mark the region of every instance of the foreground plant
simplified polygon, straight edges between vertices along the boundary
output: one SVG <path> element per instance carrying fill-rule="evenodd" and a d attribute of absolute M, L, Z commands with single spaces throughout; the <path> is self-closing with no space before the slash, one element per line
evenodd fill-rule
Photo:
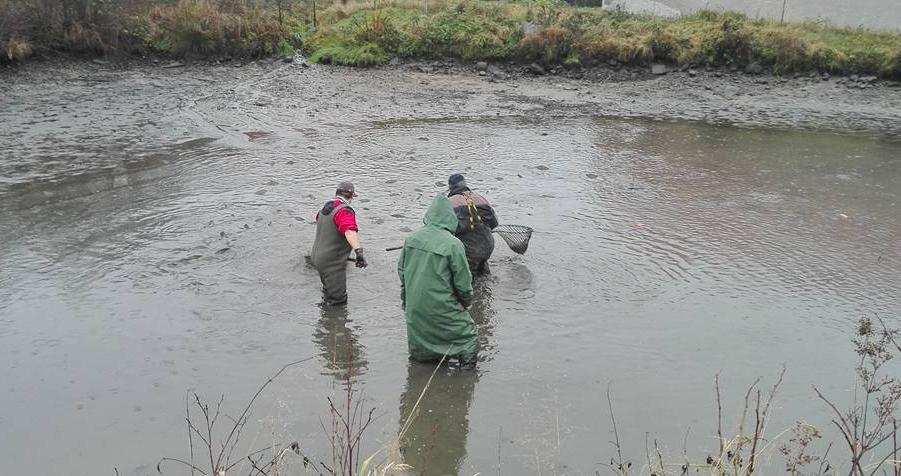
<path fill-rule="evenodd" d="M 833 416 L 832 423 L 839 430 L 840 446 L 846 446 L 847 457 L 833 457 L 844 462 L 834 465 L 828 457 L 834 445 L 831 441 L 821 455 L 815 447 L 825 434 L 821 429 L 802 421 L 773 437 L 766 437 L 771 405 L 782 384 L 785 371 L 784 366 L 769 391 L 764 395 L 757 380 L 747 389 L 736 430 L 731 435 L 724 433 L 723 412 L 719 374 L 714 377 L 718 447 L 702 462 L 692 460 L 686 450 L 687 431 L 683 445 L 681 461 L 669 462 L 665 459 L 659 442 L 654 438 L 653 451 L 646 433 L 646 465 L 637 472 L 653 476 L 686 475 L 691 472 L 722 476 L 743 476 L 760 473 L 760 459 L 774 447 L 785 433 L 792 434 L 777 447 L 785 461 L 785 470 L 792 475 L 806 474 L 831 475 L 847 469 L 849 476 L 874 476 L 878 474 L 901 476 L 901 447 L 898 440 L 897 406 L 901 398 L 901 380 L 890 374 L 888 364 L 901 349 L 901 329 L 893 329 L 877 316 L 879 327 L 870 318 L 861 318 L 852 342 L 858 355 L 852 399 L 847 409 L 842 410 L 817 387 L 813 387 L 816 396 L 825 403 Z M 633 474 L 636 470 L 631 461 L 623 457 L 609 388 L 607 395 L 615 439 L 612 443 L 617 451 L 608 466 L 612 473 L 623 476 Z"/>
<path fill-rule="evenodd" d="M 894 358 L 896 352 L 901 351 L 898 341 L 901 330 L 889 329 L 880 318 L 881 329 L 875 329 L 871 318 L 862 318 L 859 323 L 857 337 L 853 340 L 859 359 L 856 369 L 856 379 L 851 401 L 847 409 L 843 411 L 817 387 L 813 387 L 816 394 L 831 410 L 834 417 L 832 422 L 839 431 L 850 454 L 850 476 L 874 475 L 888 465 L 894 475 L 901 475 L 901 463 L 898 459 L 898 424 L 895 412 L 901 396 L 901 380 L 884 372 L 886 364 Z"/>
<path fill-rule="evenodd" d="M 234 469 L 240 469 L 245 460 L 251 468 L 251 474 L 266 475 L 277 469 L 285 456 L 292 453 L 302 458 L 305 467 L 312 461 L 303 454 L 299 443 L 275 444 L 235 457 L 241 434 L 248 420 L 250 412 L 256 400 L 271 383 L 287 369 L 313 359 L 311 357 L 286 364 L 259 387 L 236 419 L 221 412 L 225 396 L 221 395 L 214 409 L 196 393 L 191 394 L 193 398 L 186 398 L 185 419 L 187 427 L 189 447 L 189 459 L 185 460 L 177 458 L 163 457 L 157 465 L 157 472 L 163 474 L 163 463 L 169 462 L 179 464 L 190 469 L 192 476 L 197 473 L 203 475 L 224 476 Z M 220 417 L 227 417 L 233 424 L 226 430 L 220 430 Z M 195 453 L 195 439 L 200 440 L 197 446 L 200 453 Z M 267 459 L 267 452 L 272 452 L 273 456 Z"/>
<path fill-rule="evenodd" d="M 352 351 L 347 358 L 348 368 L 346 372 L 348 376 L 344 382 L 344 400 L 337 405 L 331 397 L 327 397 L 329 407 L 330 427 L 326 428 L 325 424 L 320 420 L 321 427 L 329 439 L 331 454 L 331 462 L 329 466 L 320 461 L 319 466 L 329 474 L 341 476 L 356 476 L 359 463 L 363 436 L 373 419 L 374 407 L 367 409 L 363 407 L 365 402 L 360 392 L 354 389 L 352 376 L 354 359 Z"/>
<path fill-rule="evenodd" d="M 692 470 L 709 474 L 713 476 L 737 476 L 753 474 L 757 468 L 757 464 L 767 442 L 765 435 L 770 407 L 782 383 L 786 370 L 784 366 L 765 398 L 759 386 L 760 378 L 751 384 L 745 393 L 744 404 L 734 436 L 728 437 L 724 436 L 723 423 L 723 410 L 719 374 L 715 376 L 714 382 L 717 410 L 717 432 L 718 450 L 713 454 L 708 456 L 704 462 L 692 461 L 687 452 L 687 442 L 689 431 L 686 431 L 682 447 L 682 461 L 666 463 L 659 444 L 655 438 L 653 457 L 648 440 L 650 434 L 646 434 L 645 448 L 647 465 L 641 470 L 652 476 L 664 476 L 668 474 L 687 475 Z M 607 398 L 615 440 L 611 442 L 616 450 L 616 458 L 611 460 L 608 466 L 615 475 L 626 476 L 633 473 L 633 463 L 623 458 L 613 407 L 613 401 L 608 387 Z M 748 418 L 753 408 L 753 428 Z"/>

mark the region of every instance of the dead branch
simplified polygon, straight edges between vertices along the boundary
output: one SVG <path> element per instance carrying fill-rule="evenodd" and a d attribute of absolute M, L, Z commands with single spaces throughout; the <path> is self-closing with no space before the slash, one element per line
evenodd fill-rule
<path fill-rule="evenodd" d="M 720 387 L 719 378 L 719 371 L 715 376 L 715 389 L 716 393 L 717 415 L 717 433 L 719 448 L 718 456 L 721 460 L 724 450 L 724 441 L 722 429 L 723 424 L 722 417 L 722 408 Z"/>
<path fill-rule="evenodd" d="M 881 326 L 883 330 L 883 334 L 890 343 L 895 347 L 898 352 L 901 352 L 901 344 L 896 339 L 901 333 L 901 329 L 891 329 L 887 326 L 882 317 L 877 314 L 875 316 Z"/>
<path fill-rule="evenodd" d="M 176 462 L 181 464 L 187 467 L 192 468 L 193 471 L 196 471 L 204 475 L 208 474 L 202 470 L 203 469 L 198 468 L 194 465 L 183 460 L 175 458 L 164 457 L 158 462 L 157 467 L 158 474 L 162 474 L 161 466 L 163 462 L 168 461 Z"/>
<path fill-rule="evenodd" d="M 690 425 L 686 427 L 685 435 L 683 435 L 682 444 L 682 452 L 683 458 L 685 462 L 681 467 L 682 473 L 683 475 L 687 474 L 691 466 L 691 464 L 687 454 L 687 442 L 691 429 Z"/>
<path fill-rule="evenodd" d="M 759 376 L 748 388 L 744 397 L 744 402 L 741 416 L 739 421 L 737 442 L 735 452 L 736 455 L 740 453 L 745 442 L 744 429 L 747 418 L 747 414 L 750 406 L 750 397 L 755 388 L 757 388 L 760 381 Z"/>
<path fill-rule="evenodd" d="M 189 391 L 186 391 L 185 400 L 185 419 L 187 426 L 187 432 L 189 441 L 190 459 L 191 472 L 191 476 L 195 476 L 194 463 L 194 456 L 193 437 L 191 429 L 192 425 L 190 417 L 190 408 Z"/>
<path fill-rule="evenodd" d="M 654 444 L 656 453 L 661 472 L 661 476 L 666 476 L 665 467 L 663 461 L 662 454 L 659 447 L 657 439 L 655 437 Z"/>
<path fill-rule="evenodd" d="M 653 474 L 653 467 L 651 461 L 649 443 L 649 434 L 647 431 L 645 434 L 645 444 L 646 456 L 648 467 L 648 469 L 649 473 Z"/>
<path fill-rule="evenodd" d="M 897 435 L 898 424 L 897 423 L 897 419 L 893 418 L 893 433 L 892 431 L 893 439 L 893 448 L 892 452 L 893 456 L 893 472 L 895 476 L 901 475 L 901 466 L 897 457 L 898 446 Z"/>
<path fill-rule="evenodd" d="M 846 439 L 853 450 L 853 446 L 850 442 L 852 435 L 850 430 L 851 426 L 845 418 L 845 417 L 831 401 L 823 395 L 817 387 L 814 384 L 812 387 L 818 397 L 830 407 L 834 415 L 838 418 L 841 423 L 833 421 L 841 430 Z"/>
<path fill-rule="evenodd" d="M 829 468 L 829 466 L 827 458 L 830 450 L 831 450 L 833 443 L 830 441 L 825 452 L 824 453 L 821 459 L 817 474 L 824 474 Z M 825 470 L 823 469 L 825 464 Z"/>
<path fill-rule="evenodd" d="M 756 393 L 755 416 L 755 428 L 749 460 L 747 474 L 753 474 L 757 457 L 758 442 L 764 438 L 766 423 L 770 406 L 775 396 L 783 381 L 786 371 L 786 367 L 784 364 L 766 399 L 762 412 L 760 407 L 761 399 L 761 393 L 759 387 Z"/>
<path fill-rule="evenodd" d="M 610 389 L 610 385 L 608 382 L 608 387 L 606 391 L 606 394 L 611 421 L 613 426 L 615 441 L 613 443 L 616 449 L 618 461 L 617 462 L 621 472 L 624 468 L 620 442 L 615 417 L 615 413 L 613 407 L 611 394 Z"/>
<path fill-rule="evenodd" d="M 157 465 L 158 472 L 162 473 L 161 467 L 162 463 L 167 461 L 176 462 L 190 468 L 192 476 L 198 472 L 203 475 L 210 474 L 216 475 L 223 474 L 242 462 L 244 458 L 232 463 L 231 458 L 235 450 L 241 433 L 247 421 L 247 416 L 252 406 L 264 390 L 279 376 L 288 368 L 310 360 L 314 357 L 309 357 L 285 365 L 262 384 L 244 408 L 240 416 L 236 420 L 222 412 L 225 395 L 220 395 L 215 411 L 211 413 L 209 404 L 205 403 L 196 392 L 186 392 L 185 405 L 185 419 L 189 442 L 189 449 L 190 461 L 186 461 L 176 458 L 162 458 Z M 213 448 L 215 444 L 213 436 L 221 415 L 226 415 L 234 423 L 225 440 L 220 440 L 218 452 L 214 455 Z M 209 473 L 195 465 L 194 435 L 206 446 L 210 465 Z M 204 428 L 198 428 L 191 417 L 191 398 L 192 394 L 194 404 L 201 413 Z M 252 457 L 273 447 L 268 447 L 245 456 L 256 467 L 262 458 L 256 461 Z"/>
<path fill-rule="evenodd" d="M 287 369 L 293 366 L 312 360 L 315 357 L 309 357 L 286 364 L 273 375 L 268 380 L 262 384 L 250 400 L 233 426 L 228 436 L 225 441 L 226 446 L 230 443 L 235 434 L 238 429 L 239 423 L 245 419 L 251 407 L 262 392 L 279 376 Z M 220 453 L 214 468 L 218 468 L 218 467 L 225 452 L 223 449 Z"/>

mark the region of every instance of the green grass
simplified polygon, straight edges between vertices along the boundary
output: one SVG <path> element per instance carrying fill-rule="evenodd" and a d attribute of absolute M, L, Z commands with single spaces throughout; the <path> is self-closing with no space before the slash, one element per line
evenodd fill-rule
<path fill-rule="evenodd" d="M 393 56 L 424 59 L 450 57 L 467 61 L 482 60 L 507 60 L 569 66 L 588 65 L 613 59 L 629 64 L 660 62 L 681 65 L 745 66 L 755 62 L 778 73 L 813 71 L 875 74 L 896 79 L 900 77 L 901 34 L 834 28 L 811 23 L 792 24 L 755 20 L 733 13 L 704 12 L 674 20 L 567 6 L 549 2 L 522 2 L 511 4 L 466 0 L 455 3 L 444 3 L 425 13 L 421 7 L 397 2 L 377 7 L 359 7 L 336 10 L 324 16 L 327 21 L 304 45 L 315 59 L 320 48 L 356 48 L 364 44 L 378 51 L 383 63 Z M 365 64 L 370 65 L 375 58 L 367 55 Z M 527 21 L 532 26 L 529 32 L 522 27 Z"/>
<path fill-rule="evenodd" d="M 813 23 L 782 23 L 751 19 L 739 14 L 704 11 L 674 20 L 584 7 L 572 7 L 555 0 L 523 0 L 505 3 L 482 0 L 431 0 L 427 5 L 413 0 L 386 0 L 343 5 L 319 1 L 313 26 L 312 2 L 283 0 L 284 8 L 280 16 L 273 1 L 260 8 L 256 2 L 196 0 L 131 0 L 129 9 L 109 0 L 86 0 L 94 9 L 87 17 L 55 21 L 62 13 L 39 11 L 49 3 L 36 0 L 0 0 L 0 37 L 0 57 L 12 62 L 49 51 L 151 53 L 174 56 L 240 56 L 291 55 L 296 48 L 309 55 L 312 61 L 353 66 L 369 66 L 387 63 L 393 57 L 419 59 L 455 58 L 465 61 L 501 61 L 538 62 L 545 65 L 586 66 L 614 59 L 633 66 L 661 62 L 679 65 L 745 66 L 754 62 L 779 74 L 811 71 L 868 74 L 901 80 L 901 34 L 831 27 Z"/>
<path fill-rule="evenodd" d="M 364 44 L 351 45 L 337 44 L 322 46 L 315 49 L 310 56 L 311 61 L 319 63 L 332 64 L 348 66 L 369 66 L 383 64 L 389 60 L 389 56 L 379 45 L 371 43 L 362 43 Z"/>

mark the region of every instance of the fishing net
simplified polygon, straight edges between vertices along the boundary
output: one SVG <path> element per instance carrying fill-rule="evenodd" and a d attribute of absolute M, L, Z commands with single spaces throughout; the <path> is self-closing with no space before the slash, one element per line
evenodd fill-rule
<path fill-rule="evenodd" d="M 507 244 L 511 250 L 518 254 L 524 254 L 527 250 L 533 229 L 529 227 L 521 225 L 500 225 L 491 230 L 500 236 Z"/>

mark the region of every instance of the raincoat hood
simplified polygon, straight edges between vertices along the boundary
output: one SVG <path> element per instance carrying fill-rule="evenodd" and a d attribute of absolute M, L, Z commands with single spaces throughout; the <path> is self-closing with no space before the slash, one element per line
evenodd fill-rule
<path fill-rule="evenodd" d="M 454 233 L 458 225 L 458 219 L 448 198 L 444 196 L 440 195 L 435 197 L 430 207 L 424 216 L 423 223 L 429 226 L 433 226 L 444 229 L 452 233 Z"/>

